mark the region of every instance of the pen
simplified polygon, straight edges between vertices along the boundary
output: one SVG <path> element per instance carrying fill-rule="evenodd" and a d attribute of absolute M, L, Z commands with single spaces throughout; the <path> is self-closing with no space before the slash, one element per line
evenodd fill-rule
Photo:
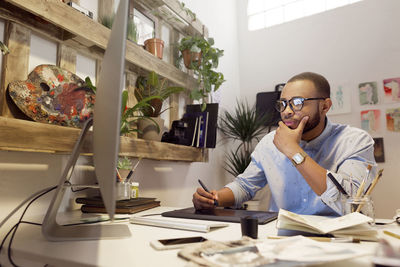
<path fill-rule="evenodd" d="M 198 179 L 198 181 L 199 183 L 206 192 L 211 193 L 200 179 Z M 214 200 L 214 206 L 218 206 L 218 201 L 216 200 Z"/>
<path fill-rule="evenodd" d="M 133 173 L 136 169 L 140 162 L 141 158 L 139 158 L 138 161 L 132 169 L 131 169 L 126 178 L 126 181 L 129 182 L 129 180 L 131 177 Z"/>
<path fill-rule="evenodd" d="M 330 172 L 327 174 L 330 179 L 334 184 L 340 192 L 347 196 L 348 195 L 346 191 L 343 188 L 338 182 L 333 175 Z"/>
<path fill-rule="evenodd" d="M 361 240 L 350 237 L 328 237 L 311 237 L 305 236 L 308 238 L 317 241 L 322 242 L 326 242 L 343 243 L 360 243 L 360 241 Z M 290 237 L 288 236 L 269 236 L 266 238 L 271 239 L 282 239 Z"/>

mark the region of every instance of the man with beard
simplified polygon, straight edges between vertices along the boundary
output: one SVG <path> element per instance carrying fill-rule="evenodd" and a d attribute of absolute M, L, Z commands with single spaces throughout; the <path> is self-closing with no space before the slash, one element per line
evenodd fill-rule
<path fill-rule="evenodd" d="M 282 120 L 276 130 L 269 133 L 257 144 L 251 156 L 251 162 L 244 172 L 237 177 L 234 181 L 218 191 L 213 190 L 209 193 L 199 187 L 193 196 L 193 204 L 196 209 L 210 209 L 215 208 L 214 202 L 223 207 L 232 206 L 241 206 L 243 202 L 252 199 L 257 191 L 268 184 L 271 190 L 270 211 L 277 211 L 281 208 L 301 214 L 330 215 L 338 215 L 342 213 L 341 204 L 341 194 L 328 176 L 329 172 L 349 194 L 351 188 L 356 191 L 365 175 L 368 164 L 375 166 L 373 140 L 366 132 L 360 129 L 331 122 L 327 119 L 326 115 L 332 104 L 330 97 L 330 87 L 328 81 L 321 75 L 309 72 L 305 72 L 292 77 L 286 84 L 281 93 L 281 97 L 277 102 L 276 108 L 280 112 Z M 369 183 L 375 175 L 369 175 Z M 349 186 L 352 179 L 353 186 Z M 372 174 L 376 171 L 373 167 Z"/>

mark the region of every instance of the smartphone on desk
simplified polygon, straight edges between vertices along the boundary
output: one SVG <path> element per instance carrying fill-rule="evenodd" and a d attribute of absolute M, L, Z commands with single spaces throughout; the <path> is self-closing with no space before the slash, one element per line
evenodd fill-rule
<path fill-rule="evenodd" d="M 152 241 L 151 240 L 150 244 L 154 249 L 159 250 L 163 250 L 180 248 L 188 244 L 203 242 L 207 240 L 207 239 L 201 236 L 196 236 L 192 237 L 177 238 L 171 239 L 164 239 Z"/>

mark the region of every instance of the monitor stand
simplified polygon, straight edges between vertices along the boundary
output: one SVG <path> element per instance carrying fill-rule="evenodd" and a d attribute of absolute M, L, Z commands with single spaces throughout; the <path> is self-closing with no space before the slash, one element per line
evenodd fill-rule
<path fill-rule="evenodd" d="M 66 189 L 71 187 L 65 184 L 70 178 L 73 172 L 76 163 L 79 156 L 82 145 L 87 132 L 93 123 L 93 119 L 89 118 L 86 122 L 74 147 L 72 153 L 62 174 L 54 196 L 50 204 L 42 225 L 42 232 L 46 239 L 50 241 L 68 241 L 91 240 L 106 239 L 127 238 L 131 236 L 130 230 L 127 225 L 116 224 L 82 225 L 64 226 L 57 223 L 56 218 L 60 206 Z"/>

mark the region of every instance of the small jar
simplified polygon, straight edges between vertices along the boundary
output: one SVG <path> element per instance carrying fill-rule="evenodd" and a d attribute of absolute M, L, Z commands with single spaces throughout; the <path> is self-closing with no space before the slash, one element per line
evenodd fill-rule
<path fill-rule="evenodd" d="M 121 200 L 130 199 L 130 184 L 125 182 L 118 182 L 117 185 L 117 200 Z"/>
<path fill-rule="evenodd" d="M 344 199 L 343 204 L 343 215 L 345 215 L 354 212 L 359 212 L 373 219 L 374 222 L 374 218 L 375 220 L 373 202 L 370 196 L 363 196 L 359 197 L 349 197 Z"/>
<path fill-rule="evenodd" d="M 130 198 L 138 198 L 139 196 L 139 183 L 137 182 L 131 182 L 130 185 Z"/>

